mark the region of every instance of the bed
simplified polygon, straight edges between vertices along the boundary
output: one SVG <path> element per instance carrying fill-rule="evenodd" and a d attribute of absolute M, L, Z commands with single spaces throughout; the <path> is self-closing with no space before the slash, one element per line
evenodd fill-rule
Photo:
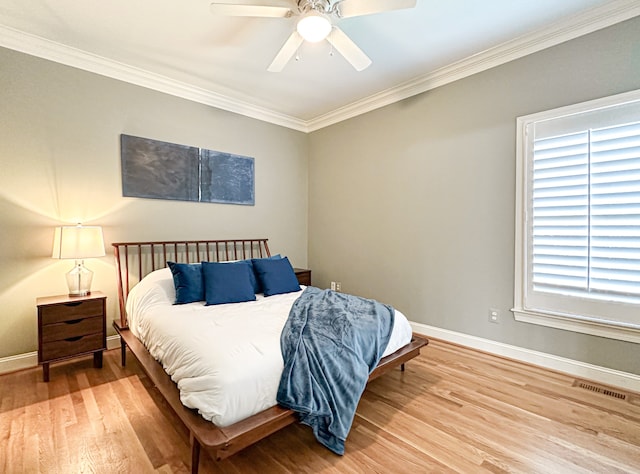
<path fill-rule="evenodd" d="M 207 449 L 215 459 L 221 460 L 298 420 L 296 413 L 275 403 L 273 381 L 282 371 L 282 356 L 277 341 L 290 308 L 304 291 L 304 284 L 298 291 L 266 297 L 259 293 L 252 302 L 206 306 L 201 303 L 174 305 L 176 294 L 168 263 L 232 262 L 272 258 L 266 238 L 232 240 L 171 241 L 113 243 L 118 281 L 120 320 L 114 321 L 114 326 L 121 339 L 122 365 L 126 364 L 126 347 L 134 355 L 158 390 L 188 429 L 191 443 L 191 471 L 197 473 L 201 447 Z M 390 341 L 376 368 L 368 374 L 371 380 L 395 367 L 404 368 L 404 363 L 419 354 L 420 349 L 429 342 L 406 331 L 408 323 L 401 313 L 397 312 Z M 242 370 L 232 369 L 227 366 L 230 353 L 234 363 L 240 363 Z M 233 311 L 243 305 L 250 309 L 239 317 Z M 248 391 L 259 395 L 249 400 L 242 398 Z M 215 332 L 202 337 L 211 326 L 215 326 Z M 196 334 L 184 331 L 186 327 L 197 328 Z M 217 385 L 210 385 L 214 377 L 218 379 Z M 220 379 L 225 390 L 219 390 Z M 185 344 L 178 349 L 180 339 Z"/>

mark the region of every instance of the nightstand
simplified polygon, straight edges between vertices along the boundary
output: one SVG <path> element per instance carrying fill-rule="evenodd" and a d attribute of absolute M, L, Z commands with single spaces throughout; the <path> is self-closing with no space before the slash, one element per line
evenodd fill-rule
<path fill-rule="evenodd" d="M 49 382 L 49 363 L 93 353 L 94 367 L 101 368 L 103 351 L 106 350 L 106 296 L 97 290 L 88 295 L 78 297 L 65 295 L 37 298 L 36 302 L 38 311 L 38 363 L 43 365 L 43 378 L 45 382 Z"/>
<path fill-rule="evenodd" d="M 298 280 L 300 285 L 310 286 L 311 284 L 311 270 L 308 269 L 294 268 L 294 271 Z"/>

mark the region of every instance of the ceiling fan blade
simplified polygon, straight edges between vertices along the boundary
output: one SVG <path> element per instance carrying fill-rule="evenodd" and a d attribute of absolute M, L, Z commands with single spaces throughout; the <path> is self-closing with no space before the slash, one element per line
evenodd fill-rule
<path fill-rule="evenodd" d="M 371 14 L 402 9 L 414 8 L 416 6 L 417 0 L 343 0 L 336 5 L 339 18 L 346 18 Z"/>
<path fill-rule="evenodd" d="M 270 65 L 267 70 L 270 72 L 281 72 L 303 42 L 304 41 L 301 35 L 295 30 L 286 41 Z"/>
<path fill-rule="evenodd" d="M 293 15 L 293 11 L 289 7 L 244 4 L 222 3 L 217 3 L 215 2 L 210 4 L 210 10 L 214 15 L 257 17 L 280 17 L 287 18 Z"/>
<path fill-rule="evenodd" d="M 327 39 L 335 48 L 357 71 L 361 71 L 365 69 L 370 65 L 372 61 L 342 30 L 335 26 Z"/>

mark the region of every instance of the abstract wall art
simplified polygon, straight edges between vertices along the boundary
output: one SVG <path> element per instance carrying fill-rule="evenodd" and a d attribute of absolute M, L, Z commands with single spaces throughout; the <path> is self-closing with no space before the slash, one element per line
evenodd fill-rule
<path fill-rule="evenodd" d="M 122 187 L 124 197 L 130 197 L 237 204 L 246 205 L 255 205 L 255 167 L 254 158 L 189 146 L 175 144 L 122 134 L 121 139 Z"/>

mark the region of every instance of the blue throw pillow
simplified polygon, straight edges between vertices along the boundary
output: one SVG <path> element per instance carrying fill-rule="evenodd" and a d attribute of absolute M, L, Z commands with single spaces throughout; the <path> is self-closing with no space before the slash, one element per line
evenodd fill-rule
<path fill-rule="evenodd" d="M 166 262 L 172 273 L 176 295 L 175 304 L 182 304 L 195 302 L 204 300 L 204 290 L 201 264 L 188 264 L 182 263 Z"/>
<path fill-rule="evenodd" d="M 283 258 L 280 254 L 277 254 L 272 256 L 264 258 L 256 259 L 250 259 L 240 261 L 242 262 L 247 262 L 251 267 L 251 282 L 254 288 L 254 293 L 263 293 L 263 289 L 262 285 L 257 277 L 253 264 L 254 261 L 259 260 L 278 260 Z"/>
<path fill-rule="evenodd" d="M 254 272 L 251 260 L 247 258 L 247 260 L 232 261 L 224 262 L 218 262 L 227 265 L 242 265 L 248 267 L 249 271 L 249 277 L 251 285 L 255 293 L 259 293 L 258 289 L 259 289 L 258 283 Z M 215 263 L 214 261 L 210 263 Z"/>
<path fill-rule="evenodd" d="M 250 280 L 251 267 L 246 264 L 236 264 L 209 262 L 202 262 L 202 270 L 206 305 L 210 305 L 251 301 L 256 299 L 253 287 Z"/>
<path fill-rule="evenodd" d="M 293 292 L 301 290 L 296 276 L 292 266 L 287 257 L 279 259 L 254 259 L 253 264 L 258 280 L 262 286 L 264 295 L 269 296 L 280 294 Z"/>

